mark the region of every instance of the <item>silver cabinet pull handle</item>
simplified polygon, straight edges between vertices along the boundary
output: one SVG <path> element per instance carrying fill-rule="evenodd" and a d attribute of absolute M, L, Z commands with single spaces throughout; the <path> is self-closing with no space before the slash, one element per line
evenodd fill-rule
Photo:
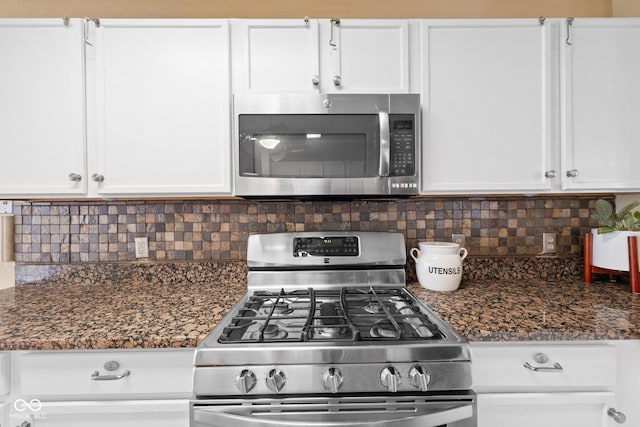
<path fill-rule="evenodd" d="M 577 169 L 573 169 L 566 172 L 566 176 L 570 178 L 574 178 L 579 176 L 579 172 Z"/>
<path fill-rule="evenodd" d="M 623 412 L 618 411 L 614 408 L 610 408 L 607 412 L 607 415 L 613 419 L 617 423 L 621 424 L 626 422 L 626 416 Z"/>
<path fill-rule="evenodd" d="M 532 366 L 529 362 L 525 362 L 523 366 L 528 369 L 535 372 L 559 372 L 563 371 L 563 367 L 558 363 L 554 363 L 553 367 L 540 367 Z"/>
<path fill-rule="evenodd" d="M 335 86 L 340 86 L 341 84 L 341 76 L 337 75 L 336 74 L 333 78 L 333 82 Z"/>
<path fill-rule="evenodd" d="M 315 74 L 311 76 L 311 80 L 312 84 L 317 86 L 320 82 L 320 79 L 318 75 L 316 74 Z"/>
<path fill-rule="evenodd" d="M 554 170 L 549 170 L 545 172 L 545 177 L 548 178 L 554 178 L 556 175 L 556 171 Z"/>
<path fill-rule="evenodd" d="M 104 182 L 104 176 L 100 174 L 93 174 L 92 177 L 91 177 L 94 182 L 98 182 L 99 183 Z"/>
<path fill-rule="evenodd" d="M 82 180 L 82 176 L 80 174 L 74 173 L 70 173 L 68 176 L 69 180 L 74 182 L 78 182 Z"/>
<path fill-rule="evenodd" d="M 126 370 L 120 374 L 115 374 L 101 375 L 100 376 L 99 371 L 95 370 L 91 375 L 91 380 L 102 381 L 107 381 L 123 379 L 131 374 L 130 370 Z"/>

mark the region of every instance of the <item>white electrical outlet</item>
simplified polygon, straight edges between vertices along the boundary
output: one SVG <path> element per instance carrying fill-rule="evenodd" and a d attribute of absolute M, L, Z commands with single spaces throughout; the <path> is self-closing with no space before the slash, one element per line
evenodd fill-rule
<path fill-rule="evenodd" d="M 452 242 L 457 243 L 459 244 L 461 248 L 464 248 L 465 246 L 465 235 L 463 234 L 459 234 L 455 233 L 453 234 L 452 235 Z"/>
<path fill-rule="evenodd" d="M 136 258 L 148 258 L 149 256 L 148 239 L 147 237 L 138 237 L 140 238 L 135 238 L 135 252 Z"/>
<path fill-rule="evenodd" d="M 0 214 L 11 214 L 12 212 L 12 201 L 2 200 L 0 200 Z"/>
<path fill-rule="evenodd" d="M 543 254 L 555 254 L 557 251 L 556 237 L 556 233 L 550 232 L 548 233 L 543 233 Z"/>

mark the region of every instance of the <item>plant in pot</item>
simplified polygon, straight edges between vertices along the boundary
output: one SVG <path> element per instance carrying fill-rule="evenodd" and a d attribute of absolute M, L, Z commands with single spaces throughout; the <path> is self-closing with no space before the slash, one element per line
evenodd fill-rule
<path fill-rule="evenodd" d="M 592 265 L 602 268 L 621 271 L 629 271 L 629 265 L 627 237 L 635 235 L 640 239 L 640 212 L 633 210 L 640 205 L 640 201 L 635 201 L 625 206 L 616 213 L 610 202 L 606 200 L 600 199 L 595 202 L 595 211 L 590 218 L 598 221 L 601 226 L 592 230 L 593 239 L 592 244 Z"/>

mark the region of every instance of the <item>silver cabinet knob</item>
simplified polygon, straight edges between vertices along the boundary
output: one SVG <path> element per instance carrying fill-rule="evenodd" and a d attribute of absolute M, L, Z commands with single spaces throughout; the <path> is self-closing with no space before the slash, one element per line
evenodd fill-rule
<path fill-rule="evenodd" d="M 382 384 L 385 388 L 391 392 L 397 392 L 399 383 L 400 383 L 401 377 L 399 373 L 396 368 L 392 366 L 389 366 L 384 368 L 381 372 L 380 376 L 380 380 Z"/>
<path fill-rule="evenodd" d="M 342 384 L 344 380 L 342 373 L 337 368 L 332 367 L 327 370 L 323 376 L 322 380 L 322 384 L 325 390 L 332 393 L 336 393 Z"/>
<path fill-rule="evenodd" d="M 286 377 L 284 373 L 280 370 L 276 369 L 271 369 L 266 378 L 266 385 L 272 392 L 277 393 L 283 388 L 286 382 Z"/>
<path fill-rule="evenodd" d="M 423 366 L 419 365 L 414 365 L 409 371 L 409 381 L 412 386 L 415 387 L 424 392 L 426 392 L 429 384 L 431 380 L 431 376 L 429 372 Z"/>
<path fill-rule="evenodd" d="M 235 383 L 238 388 L 242 394 L 246 394 L 252 390 L 255 386 L 257 382 L 256 376 L 251 370 L 246 369 L 241 371 L 235 379 Z"/>
<path fill-rule="evenodd" d="M 335 86 L 340 86 L 341 84 L 341 76 L 337 75 L 336 74 L 333 78 L 333 82 Z"/>
<path fill-rule="evenodd" d="M 104 176 L 100 174 L 93 174 L 92 177 L 91 177 L 94 182 L 96 182 L 100 183 L 104 181 Z"/>
<path fill-rule="evenodd" d="M 311 76 L 311 81 L 313 85 L 318 85 L 320 81 L 320 79 L 318 75 L 315 74 Z"/>
<path fill-rule="evenodd" d="M 82 180 L 82 176 L 80 174 L 74 173 L 70 173 L 68 176 L 69 180 L 75 182 L 79 182 Z"/>
<path fill-rule="evenodd" d="M 620 424 L 625 423 L 626 421 L 626 415 L 620 411 L 616 411 L 615 408 L 609 408 L 606 414 L 616 422 Z"/>
<path fill-rule="evenodd" d="M 579 176 L 579 172 L 577 169 L 573 169 L 566 172 L 566 176 L 570 178 L 574 178 Z"/>
<path fill-rule="evenodd" d="M 544 174 L 546 178 L 552 178 L 556 177 L 556 171 L 554 170 L 550 170 L 546 171 L 545 174 Z"/>

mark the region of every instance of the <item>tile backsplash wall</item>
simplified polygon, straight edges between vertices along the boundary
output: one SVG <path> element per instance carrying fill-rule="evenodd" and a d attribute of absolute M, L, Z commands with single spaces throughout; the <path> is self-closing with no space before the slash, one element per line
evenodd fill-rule
<path fill-rule="evenodd" d="M 15 203 L 13 211 L 15 218 L 15 256 L 18 263 L 45 263 L 50 264 L 76 262 L 135 261 L 134 238 L 149 237 L 149 260 L 244 260 L 247 238 L 250 234 L 292 231 L 328 231 L 343 230 L 400 231 L 406 236 L 408 247 L 417 246 L 418 241 L 433 240 L 450 241 L 452 233 L 464 233 L 470 256 L 535 256 L 542 251 L 542 232 L 557 232 L 558 256 L 577 256 L 581 254 L 581 236 L 596 224 L 590 217 L 594 202 L 600 197 L 588 196 L 464 198 L 417 198 L 389 200 L 313 201 L 206 200 L 202 201 L 111 201 Z"/>

